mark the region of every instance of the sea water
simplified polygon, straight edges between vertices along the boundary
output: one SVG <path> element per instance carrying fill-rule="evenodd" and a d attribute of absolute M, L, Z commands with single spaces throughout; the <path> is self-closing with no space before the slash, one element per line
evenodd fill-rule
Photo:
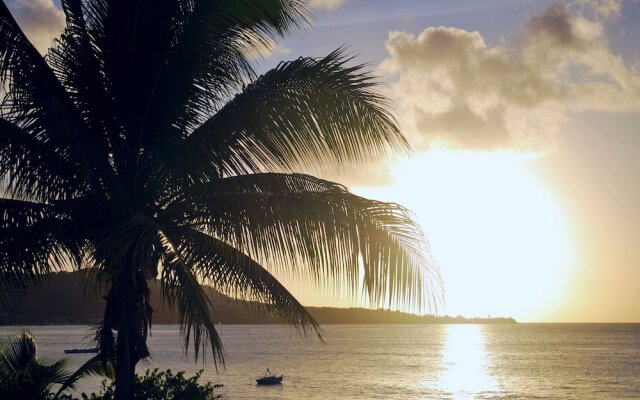
<path fill-rule="evenodd" d="M 640 324 L 517 324 L 513 325 L 323 325 L 321 342 L 315 334 L 304 338 L 286 326 L 268 325 L 224 325 L 218 327 L 226 350 L 225 366 L 216 368 L 209 354 L 203 367 L 202 358 L 195 362 L 192 352 L 186 357 L 181 346 L 179 327 L 172 325 L 155 325 L 149 341 L 153 359 L 139 365 L 139 372 L 149 368 L 184 370 L 191 374 L 204 367 L 203 380 L 225 385 L 218 391 L 228 399 L 573 399 L 640 399 Z M 90 326 L 37 326 L 30 328 L 36 337 L 40 357 L 67 357 L 73 367 L 81 365 L 91 354 L 64 355 L 64 348 L 89 346 Z M 285 377 L 282 385 L 265 387 L 256 385 L 255 378 L 261 376 L 266 368 Z M 99 385 L 99 379 L 87 379 L 78 386 L 80 391 L 94 391 Z M 0 331 L 14 330 L 18 327 L 2 327 Z"/>

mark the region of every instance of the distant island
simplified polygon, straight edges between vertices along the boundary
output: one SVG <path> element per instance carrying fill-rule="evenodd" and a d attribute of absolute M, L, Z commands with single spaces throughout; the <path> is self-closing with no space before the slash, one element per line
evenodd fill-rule
<path fill-rule="evenodd" d="M 101 320 L 104 309 L 104 302 L 99 294 L 84 297 L 84 287 L 80 274 L 76 272 L 61 272 L 56 274 L 27 296 L 15 295 L 0 302 L 0 325 L 80 324 L 93 324 Z M 319 307 L 306 307 L 319 324 L 513 324 L 517 322 L 512 318 L 473 318 L 427 315 L 422 316 L 409 313 L 379 309 Z M 261 311 L 265 306 L 259 303 L 233 299 L 205 285 L 205 290 L 214 305 L 216 321 L 222 324 L 275 324 L 283 322 Z M 151 284 L 151 302 L 156 308 L 153 315 L 153 324 L 174 324 L 180 322 L 177 311 L 162 305 L 159 284 Z"/>

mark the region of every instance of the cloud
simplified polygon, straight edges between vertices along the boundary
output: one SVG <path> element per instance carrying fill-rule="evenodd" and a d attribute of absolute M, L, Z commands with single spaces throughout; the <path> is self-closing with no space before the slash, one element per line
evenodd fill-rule
<path fill-rule="evenodd" d="M 577 5 L 580 7 L 582 12 L 587 14 L 594 18 L 605 18 L 621 16 L 622 0 L 578 0 Z"/>
<path fill-rule="evenodd" d="M 417 35 L 401 31 L 390 32 L 386 44 L 388 56 L 381 64 L 382 73 L 390 81 L 389 94 L 396 102 L 403 129 L 419 149 L 438 143 L 473 149 L 515 148 L 541 150 L 551 148 L 571 114 L 586 111 L 640 111 L 640 70 L 629 65 L 609 48 L 603 24 L 605 19 L 619 15 L 621 5 L 615 1 L 598 2 L 587 0 L 569 6 L 558 4 L 551 5 L 525 22 L 519 35 L 510 44 L 489 46 L 480 33 L 451 27 L 429 27 Z"/>
<path fill-rule="evenodd" d="M 554 48 L 582 50 L 589 46 L 589 39 L 599 36 L 602 32 L 595 32 L 589 37 L 580 37 L 586 35 L 580 35 L 573 17 L 564 4 L 553 4 L 546 9 L 543 13 L 536 15 L 529 19 L 525 24 L 527 33 L 526 39 L 532 44 L 532 40 L 538 40 L 542 39 L 545 44 L 551 43 Z M 592 24 L 592 29 L 598 30 L 598 25 Z"/>
<path fill-rule="evenodd" d="M 472 148 L 500 147 L 509 141 L 509 133 L 503 117 L 504 108 L 496 108 L 488 112 L 485 117 L 479 116 L 465 104 L 453 106 L 445 112 L 436 113 L 423 110 L 416 110 L 416 126 L 419 131 L 429 131 L 431 142 L 441 142 L 445 144 L 450 142 L 463 143 Z"/>
<path fill-rule="evenodd" d="M 46 53 L 46 51 L 51 45 L 55 37 L 59 36 L 63 30 L 65 25 L 64 12 L 54 4 L 53 0 L 16 0 L 8 3 L 8 5 L 13 15 L 21 28 L 37 49 L 42 53 Z"/>
<path fill-rule="evenodd" d="M 310 0 L 309 3 L 309 7 L 313 9 L 333 10 L 338 8 L 344 4 L 345 0 Z"/>

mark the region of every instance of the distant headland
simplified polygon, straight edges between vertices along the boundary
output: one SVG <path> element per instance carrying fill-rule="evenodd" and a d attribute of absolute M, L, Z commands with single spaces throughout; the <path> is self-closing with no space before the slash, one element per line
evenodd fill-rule
<path fill-rule="evenodd" d="M 91 324 L 99 321 L 104 311 L 104 302 L 99 294 L 83 296 L 84 288 L 79 272 L 62 272 L 55 274 L 27 296 L 17 295 L 0 302 L 0 325 L 76 324 Z M 317 322 L 321 324 L 513 324 L 517 322 L 512 318 L 473 318 L 427 315 L 422 316 L 404 312 L 379 309 L 319 307 L 306 307 Z M 204 287 L 214 306 L 216 319 L 221 324 L 276 324 L 282 322 L 270 315 L 264 305 L 231 298 L 210 287 Z M 177 311 L 163 306 L 160 295 L 160 284 L 151 284 L 151 302 L 154 307 L 153 322 L 157 324 L 170 324 L 180 322 Z"/>

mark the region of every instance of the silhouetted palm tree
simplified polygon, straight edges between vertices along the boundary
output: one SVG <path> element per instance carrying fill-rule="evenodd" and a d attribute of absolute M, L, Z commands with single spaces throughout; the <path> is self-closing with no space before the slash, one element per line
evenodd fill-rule
<path fill-rule="evenodd" d="M 23 399 L 34 400 L 57 399 L 68 388 L 73 388 L 77 381 L 85 376 L 96 375 L 112 377 L 113 371 L 109 368 L 102 368 L 102 364 L 97 357 L 92 358 L 73 373 L 69 367 L 66 359 L 55 359 L 49 358 L 41 359 L 37 358 L 37 346 L 32 334 L 28 331 L 23 331 L 19 333 L 7 334 L 0 337 L 0 399 Z M 55 394 L 51 391 L 55 385 L 61 385 Z"/>
<path fill-rule="evenodd" d="M 276 38 L 304 27 L 308 20 L 303 1 L 293 0 L 61 0 L 68 26 L 44 59 L 29 42 L 3 2 L 0 11 L 0 71 L 5 94 L 0 122 L 0 170 L 6 190 L 1 202 L 0 267 L 4 285 L 24 290 L 48 273 L 59 269 L 88 267 L 90 287 L 107 292 L 105 315 L 98 335 L 102 358 L 115 361 L 119 398 L 125 398 L 137 362 L 150 354 L 145 343 L 152 316 L 147 281 L 159 276 L 164 301 L 178 308 L 186 346 L 193 342 L 195 352 L 210 343 L 216 362 L 223 359 L 222 347 L 214 326 L 211 303 L 200 286 L 204 281 L 225 292 L 262 302 L 265 310 L 305 331 L 318 327 L 304 308 L 269 272 L 274 269 L 316 279 L 318 283 L 355 292 L 362 277 L 365 291 L 374 304 L 419 305 L 430 286 L 431 271 L 421 231 L 403 207 L 357 197 L 339 184 L 291 172 L 300 168 L 343 167 L 378 158 L 391 151 L 408 149 L 383 98 L 375 92 L 375 80 L 338 50 L 321 59 L 303 58 L 281 64 L 258 78 L 249 61 Z"/>

